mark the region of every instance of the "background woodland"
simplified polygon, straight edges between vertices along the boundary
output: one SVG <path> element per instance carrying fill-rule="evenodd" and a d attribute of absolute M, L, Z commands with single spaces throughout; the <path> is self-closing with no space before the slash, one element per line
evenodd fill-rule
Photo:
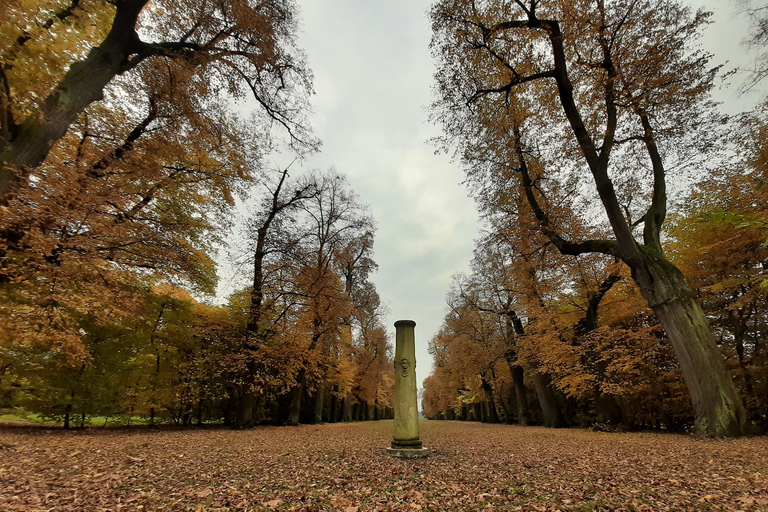
<path fill-rule="evenodd" d="M 302 158 L 320 148 L 308 124 L 313 77 L 296 42 L 298 7 L 293 1 L 5 0 L 0 16 L 0 408 L 58 419 L 67 427 L 101 416 L 153 423 L 295 424 L 389 417 L 392 398 L 391 359 L 381 302 L 372 280 L 375 221 L 344 178 L 333 170 L 297 175 L 264 164 L 277 149 Z M 768 128 L 765 104 L 738 116 L 724 116 L 709 96 L 724 74 L 696 44 L 710 16 L 674 1 L 624 0 L 440 0 L 431 9 L 436 99 L 429 111 L 446 134 L 436 143 L 463 165 L 483 223 L 470 273 L 454 277 L 443 327 L 429 344 L 436 366 L 425 384 L 423 402 L 427 417 L 535 424 L 690 430 L 726 437 L 768 430 L 768 349 L 766 345 Z M 201 300 L 215 292 L 217 252 L 230 229 L 238 229 L 249 284 L 216 306 Z M 765 48 L 767 7 L 741 2 L 751 16 L 751 45 Z M 761 54 L 744 88 L 760 92 L 768 60 Z M 249 219 L 235 223 L 237 200 L 248 201 Z"/>

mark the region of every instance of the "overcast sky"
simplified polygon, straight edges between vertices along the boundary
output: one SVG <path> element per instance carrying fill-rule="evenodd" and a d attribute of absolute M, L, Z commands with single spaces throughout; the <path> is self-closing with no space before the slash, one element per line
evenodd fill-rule
<path fill-rule="evenodd" d="M 374 257 L 380 267 L 373 279 L 384 303 L 390 308 L 386 325 L 393 334 L 395 320 L 410 319 L 416 321 L 417 379 L 419 385 L 430 374 L 432 362 L 427 350 L 428 342 L 439 327 L 445 311 L 445 296 L 453 273 L 468 268 L 477 231 L 474 204 L 461 184 L 462 171 L 445 156 L 436 156 L 427 139 L 441 133 L 428 123 L 425 107 L 430 101 L 434 67 L 428 47 L 431 35 L 427 12 L 430 2 L 415 0 L 307 0 L 300 2 L 304 23 L 299 43 L 306 53 L 315 76 L 314 127 L 323 144 L 322 152 L 308 161 L 304 166 L 323 169 L 333 166 L 347 177 L 361 200 L 369 205 L 378 224 Z"/>
<path fill-rule="evenodd" d="M 438 128 L 429 124 L 425 108 L 432 98 L 434 64 L 428 47 L 431 35 L 427 12 L 431 2 L 424 0 L 299 0 L 303 20 L 299 43 L 306 53 L 315 78 L 314 114 L 313 123 L 316 135 L 323 141 L 322 152 L 302 164 L 305 169 L 327 169 L 333 166 L 346 176 L 362 202 L 369 205 L 378 224 L 374 257 L 380 268 L 373 278 L 383 301 L 391 310 L 385 324 L 394 333 L 393 323 L 402 318 L 416 321 L 417 379 L 419 385 L 430 374 L 432 362 L 426 347 L 440 325 L 445 312 L 445 298 L 453 273 L 468 270 L 477 231 L 477 217 L 472 200 L 468 198 L 461 169 L 445 156 L 437 156 L 426 140 L 440 133 Z M 707 4 L 716 13 L 716 23 L 708 29 L 704 47 L 716 55 L 718 64 L 730 59 L 730 68 L 743 62 L 744 49 L 738 45 L 746 31 L 741 19 L 734 18 L 732 4 L 724 0 L 688 1 L 695 7 Z M 720 100 L 734 104 L 739 98 L 733 89 L 720 91 Z M 731 112 L 741 107 L 730 106 Z"/>

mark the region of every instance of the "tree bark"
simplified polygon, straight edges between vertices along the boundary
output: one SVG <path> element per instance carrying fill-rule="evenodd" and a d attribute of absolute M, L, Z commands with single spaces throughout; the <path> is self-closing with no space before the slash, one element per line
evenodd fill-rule
<path fill-rule="evenodd" d="M 483 413 L 484 411 L 484 422 L 493 423 L 499 423 L 499 416 L 496 410 L 496 394 L 491 383 L 482 376 L 482 386 L 485 396 Z"/>
<path fill-rule="evenodd" d="M 519 365 L 515 365 L 510 368 L 512 372 L 514 390 L 515 394 L 518 424 L 524 426 L 530 425 L 531 421 L 529 408 L 524 380 L 524 369 Z"/>
<path fill-rule="evenodd" d="M 549 375 L 542 373 L 535 373 L 533 376 L 534 385 L 541 407 L 544 420 L 544 426 L 552 428 L 559 428 L 565 426 L 565 424 L 560 410 L 553 389 L 552 391 Z"/>
<path fill-rule="evenodd" d="M 323 413 L 325 393 L 325 383 L 323 382 L 318 383 L 316 393 L 314 399 L 314 403 L 313 424 L 320 424 L 324 421 L 322 417 Z"/>
<path fill-rule="evenodd" d="M 334 391 L 331 398 L 331 409 L 329 421 L 330 423 L 334 423 L 338 421 L 339 415 L 339 401 L 337 396 Z M 335 386 L 334 389 L 337 393 L 338 389 L 338 386 Z"/>
<path fill-rule="evenodd" d="M 342 422 L 348 422 L 352 421 L 352 401 L 351 393 L 347 392 L 343 399 L 342 404 Z"/>
<path fill-rule="evenodd" d="M 643 264 L 632 267 L 632 275 L 644 297 L 660 321 L 672 345 L 681 368 L 693 405 L 696 416 L 695 431 L 718 436 L 732 437 L 744 434 L 747 426 L 747 416 L 734 384 L 726 372 L 723 359 L 715 343 L 705 316 L 681 272 L 661 255 L 645 249 Z"/>
<path fill-rule="evenodd" d="M 249 427 L 253 426 L 253 406 L 255 398 L 253 391 L 250 389 L 250 385 L 246 383 L 246 384 L 240 386 L 237 413 L 235 423 L 235 427 Z"/>
<path fill-rule="evenodd" d="M 475 402 L 471 404 L 471 409 L 473 418 L 471 418 L 475 421 L 482 421 L 482 406 L 479 402 Z"/>
<path fill-rule="evenodd" d="M 0 204 L 7 203 L 9 196 L 30 170 L 36 168 L 44 161 L 55 142 L 61 138 L 80 113 L 92 103 L 103 99 L 103 90 L 114 77 L 133 67 L 148 55 L 140 55 L 143 46 L 135 30 L 137 19 L 148 0 L 117 0 L 117 9 L 111 30 L 100 46 L 91 50 L 84 60 L 73 64 L 56 88 L 45 100 L 39 111 L 29 116 L 13 130 L 14 136 L 9 140 L 0 141 Z"/>
<path fill-rule="evenodd" d="M 289 407 L 288 424 L 292 426 L 299 426 L 302 401 L 305 387 L 306 377 L 306 373 L 305 369 L 301 369 L 297 377 L 297 384 L 291 391 L 291 395 Z"/>
<path fill-rule="evenodd" d="M 511 423 L 511 419 L 509 411 L 505 402 L 500 393 L 494 393 L 494 405 L 498 418 L 501 423 Z"/>

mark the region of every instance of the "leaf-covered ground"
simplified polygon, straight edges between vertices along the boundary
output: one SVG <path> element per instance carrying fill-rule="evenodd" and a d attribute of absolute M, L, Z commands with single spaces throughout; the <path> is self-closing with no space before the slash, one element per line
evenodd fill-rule
<path fill-rule="evenodd" d="M 392 421 L 295 427 L 267 427 L 250 430 L 99 430 L 69 431 L 12 426 L 0 427 L 0 510 L 107 511 L 320 510 L 354 512 L 381 510 L 523 510 L 527 511 L 650 510 L 768 510 L 768 437 L 733 440 L 696 439 L 688 436 L 650 433 L 609 433 L 453 422 L 421 422 L 421 438 L 430 450 L 430 458 L 407 461 L 391 458 L 384 452 L 391 439 Z"/>

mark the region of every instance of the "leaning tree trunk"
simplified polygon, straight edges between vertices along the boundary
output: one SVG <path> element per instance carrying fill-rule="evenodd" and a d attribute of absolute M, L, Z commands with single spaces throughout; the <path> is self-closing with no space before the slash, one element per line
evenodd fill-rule
<path fill-rule="evenodd" d="M 544 426 L 552 428 L 559 428 L 565 426 L 565 422 L 558 406 L 555 394 L 551 387 L 551 381 L 549 375 L 541 373 L 535 373 L 533 376 L 534 385 L 541 407 L 544 420 Z"/>
<path fill-rule="evenodd" d="M 63 137 L 69 127 L 89 105 L 102 99 L 105 87 L 116 76 L 137 64 L 150 53 L 138 54 L 143 49 L 135 28 L 137 18 L 148 0 L 127 0 L 117 3 L 117 10 L 110 32 L 100 46 L 91 50 L 85 59 L 72 64 L 63 79 L 43 102 L 39 110 L 29 116 L 18 126 L 13 140 L 0 140 L 0 204 L 6 204 L 15 186 L 25 177 L 29 170 L 37 167 L 44 161 L 56 141 Z"/>
<path fill-rule="evenodd" d="M 501 395 L 501 393 L 495 393 L 493 396 L 494 401 L 494 405 L 500 422 L 506 424 L 511 423 L 511 416 L 507 408 L 505 401 Z"/>
<path fill-rule="evenodd" d="M 702 433 L 731 437 L 745 433 L 747 422 L 746 412 L 738 396 L 736 388 L 728 376 L 723 359 L 711 334 L 710 327 L 702 310 L 694 298 L 693 293 L 681 272 L 661 255 L 654 255 L 649 249 L 643 252 L 644 265 L 633 269 L 633 278 L 638 285 L 642 294 L 658 318 L 672 345 L 680 365 L 693 405 L 696 416 L 695 430 Z"/>
<path fill-rule="evenodd" d="M 493 385 L 483 376 L 481 376 L 482 388 L 485 394 L 484 407 L 484 415 L 485 417 L 484 422 L 495 423 L 499 423 L 499 414 L 496 408 L 496 397 L 497 393 L 494 392 Z"/>

